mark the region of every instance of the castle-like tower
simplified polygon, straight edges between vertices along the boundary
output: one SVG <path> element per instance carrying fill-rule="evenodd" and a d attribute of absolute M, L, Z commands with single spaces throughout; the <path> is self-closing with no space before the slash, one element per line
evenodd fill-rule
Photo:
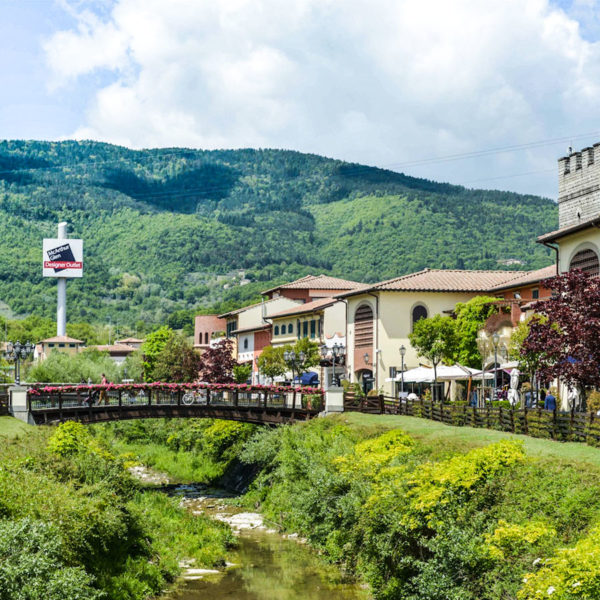
<path fill-rule="evenodd" d="M 559 210 L 559 230 L 585 223 L 595 217 L 600 217 L 600 142 L 592 146 L 585 148 L 578 152 L 572 152 L 567 156 L 560 158 L 558 162 L 559 170 L 559 194 L 558 198 Z"/>

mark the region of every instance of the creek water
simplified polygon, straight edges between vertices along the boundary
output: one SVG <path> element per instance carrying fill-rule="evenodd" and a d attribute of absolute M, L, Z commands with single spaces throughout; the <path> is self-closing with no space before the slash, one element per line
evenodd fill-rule
<path fill-rule="evenodd" d="M 262 522 L 261 514 L 243 513 L 224 502 L 225 493 L 218 490 L 209 490 L 200 486 L 176 486 L 169 492 L 182 497 L 182 505 L 195 514 L 203 513 L 230 524 L 238 538 L 238 545 L 230 554 L 231 565 L 212 573 L 189 569 L 188 578 L 171 598 L 180 600 L 368 600 L 369 594 L 355 583 L 343 576 L 338 569 L 321 561 L 312 549 L 297 539 L 291 539 L 267 528 Z"/>

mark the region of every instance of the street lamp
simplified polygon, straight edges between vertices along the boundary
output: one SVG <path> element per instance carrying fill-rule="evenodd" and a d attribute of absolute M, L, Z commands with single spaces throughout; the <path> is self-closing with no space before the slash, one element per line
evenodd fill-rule
<path fill-rule="evenodd" d="M 29 342 L 22 344 L 18 341 L 14 343 L 8 342 L 6 346 L 6 350 L 3 357 L 8 361 L 15 362 L 15 384 L 20 386 L 20 365 L 21 361 L 26 359 L 34 350 L 34 345 Z"/>
<path fill-rule="evenodd" d="M 332 376 L 332 381 L 333 385 L 336 385 L 336 359 L 340 357 L 340 362 L 341 364 L 342 357 L 345 356 L 346 351 L 346 347 L 342 344 L 335 342 L 331 348 L 327 347 L 325 344 L 321 346 L 321 355 L 325 360 L 331 353 L 332 361 L 332 367 L 333 371 Z"/>
<path fill-rule="evenodd" d="M 406 347 L 402 344 L 399 350 L 401 357 L 401 393 L 404 393 L 404 359 L 406 352 Z"/>
<path fill-rule="evenodd" d="M 295 368 L 301 367 L 304 363 L 306 358 L 306 354 L 301 350 L 297 355 L 295 351 L 291 350 L 292 351 L 284 351 L 284 358 L 285 362 L 289 365 L 292 371 L 292 385 L 294 385 L 295 377 Z"/>
<path fill-rule="evenodd" d="M 492 341 L 494 349 L 494 388 L 493 399 L 496 399 L 497 395 L 497 361 L 498 347 L 500 339 L 499 333 L 495 332 L 492 336 Z"/>

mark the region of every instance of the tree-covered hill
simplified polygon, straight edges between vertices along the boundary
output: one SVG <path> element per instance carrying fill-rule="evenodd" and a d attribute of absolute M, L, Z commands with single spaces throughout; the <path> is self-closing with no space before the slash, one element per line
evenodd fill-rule
<path fill-rule="evenodd" d="M 68 220 L 70 236 L 84 238 L 85 276 L 68 284 L 69 319 L 78 320 L 158 323 L 174 312 L 225 302 L 243 302 L 274 281 L 281 281 L 305 274 L 322 272 L 363 281 L 375 281 L 427 267 L 502 268 L 503 261 L 515 258 L 520 269 L 538 268 L 552 262 L 547 250 L 535 243 L 535 237 L 556 227 L 556 204 L 549 199 L 503 192 L 475 190 L 408 177 L 402 174 L 291 151 L 271 150 L 238 150 L 204 151 L 176 148 L 138 151 L 96 142 L 74 142 L 0 141 L 0 299 L 16 314 L 34 313 L 51 316 L 55 309 L 55 281 L 41 279 L 41 237 L 55 237 L 57 221 Z"/>

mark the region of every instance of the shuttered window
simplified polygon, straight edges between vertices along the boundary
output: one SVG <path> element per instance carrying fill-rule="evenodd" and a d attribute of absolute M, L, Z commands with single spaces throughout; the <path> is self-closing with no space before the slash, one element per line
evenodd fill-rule
<path fill-rule="evenodd" d="M 369 305 L 363 304 L 357 308 L 354 319 L 355 325 L 355 346 L 373 346 L 373 311 Z"/>
<path fill-rule="evenodd" d="M 578 269 L 595 276 L 600 275 L 600 266 L 598 256 L 592 249 L 587 249 L 579 252 L 574 256 L 570 264 L 570 270 Z"/>

